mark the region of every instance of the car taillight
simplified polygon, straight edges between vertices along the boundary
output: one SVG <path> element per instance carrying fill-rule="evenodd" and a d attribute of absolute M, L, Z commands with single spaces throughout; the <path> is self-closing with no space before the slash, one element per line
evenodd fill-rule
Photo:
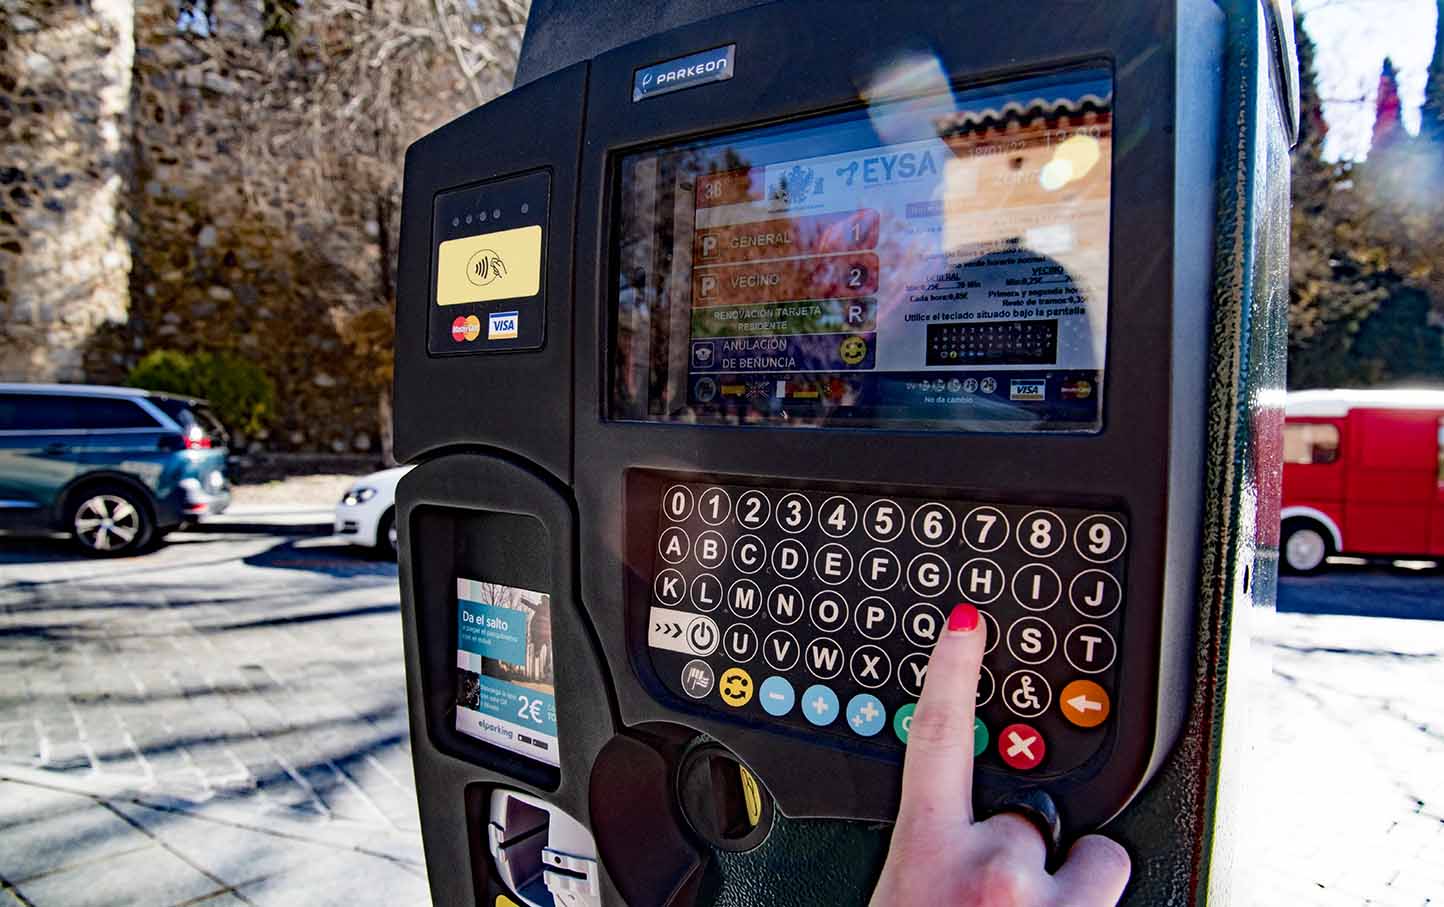
<path fill-rule="evenodd" d="M 194 450 L 199 449 L 210 449 L 212 446 L 212 440 L 199 426 L 191 426 L 186 435 L 186 448 Z"/>

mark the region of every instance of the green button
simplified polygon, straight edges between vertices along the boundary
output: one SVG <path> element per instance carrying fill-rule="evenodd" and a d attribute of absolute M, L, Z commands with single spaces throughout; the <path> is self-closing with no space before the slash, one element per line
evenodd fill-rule
<path fill-rule="evenodd" d="M 909 703 L 899 708 L 895 713 L 893 721 L 893 728 L 896 735 L 901 742 L 907 744 L 912 717 L 916 708 L 915 704 Z"/>
<path fill-rule="evenodd" d="M 988 747 L 990 736 L 987 726 L 983 723 L 981 719 L 975 717 L 974 726 L 974 737 L 975 757 L 981 755 Z"/>

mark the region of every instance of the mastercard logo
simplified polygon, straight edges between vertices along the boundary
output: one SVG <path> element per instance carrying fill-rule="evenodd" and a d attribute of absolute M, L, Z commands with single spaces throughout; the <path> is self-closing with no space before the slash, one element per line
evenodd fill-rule
<path fill-rule="evenodd" d="M 453 320 L 451 327 L 451 337 L 454 342 L 467 342 L 476 340 L 481 334 L 481 322 L 476 315 L 459 316 Z"/>

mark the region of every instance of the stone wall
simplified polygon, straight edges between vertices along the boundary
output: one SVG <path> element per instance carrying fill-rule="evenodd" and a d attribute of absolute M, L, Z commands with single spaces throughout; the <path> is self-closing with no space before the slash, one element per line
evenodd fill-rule
<path fill-rule="evenodd" d="M 0 204 L 0 380 L 83 381 L 85 347 L 99 329 L 125 320 L 129 304 L 130 251 L 126 241 L 126 205 L 130 126 L 130 94 L 133 57 L 132 4 L 127 0 L 49 3 L 0 2 Z"/>

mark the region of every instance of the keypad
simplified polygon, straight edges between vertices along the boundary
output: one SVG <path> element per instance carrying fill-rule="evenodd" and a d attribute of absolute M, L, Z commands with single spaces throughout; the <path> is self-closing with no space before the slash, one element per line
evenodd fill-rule
<path fill-rule="evenodd" d="M 702 709 L 870 745 L 903 748 L 932 650 L 954 605 L 964 600 L 979 607 L 989 635 L 977 696 L 980 739 L 991 743 L 978 757 L 981 768 L 1014 773 L 1062 773 L 1085 763 L 1101 746 L 1119 705 L 1118 666 L 1128 534 L 1123 515 L 1096 510 L 691 482 L 664 483 L 657 512 L 647 639 L 653 669 L 664 686 Z"/>

